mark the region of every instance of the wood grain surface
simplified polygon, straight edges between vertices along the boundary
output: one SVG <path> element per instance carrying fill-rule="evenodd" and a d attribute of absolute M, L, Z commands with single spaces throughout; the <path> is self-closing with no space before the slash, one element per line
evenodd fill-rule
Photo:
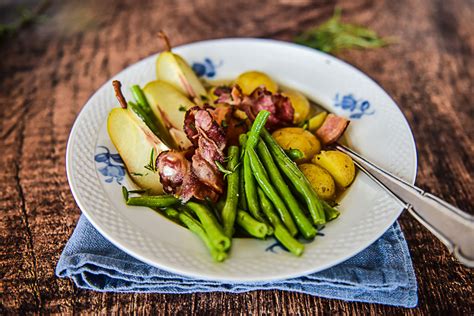
<path fill-rule="evenodd" d="M 175 45 L 212 38 L 245 36 L 291 40 L 297 33 L 330 17 L 335 5 L 342 6 L 344 20 L 366 25 L 384 35 L 397 36 L 398 43 L 382 49 L 344 52 L 337 56 L 359 68 L 377 81 L 397 102 L 406 116 L 415 135 L 419 159 L 417 185 L 473 214 L 474 94 L 474 2 L 470 0 L 419 0 L 381 1 L 361 0 L 340 2 L 299 0 L 261 1 L 224 1 L 216 0 L 188 1 L 54 1 L 46 12 L 47 19 L 37 25 L 22 29 L 19 35 L 0 43 L 0 244 L 0 314 L 37 313 L 126 313 L 191 314 L 320 314 L 324 313 L 365 314 L 474 314 L 473 273 L 456 262 L 442 244 L 406 213 L 399 218 L 411 252 L 419 286 L 419 303 L 416 309 L 404 309 L 380 305 L 346 302 L 281 291 L 256 291 L 243 294 L 218 293 L 181 295 L 99 293 L 77 289 L 71 280 L 57 278 L 53 272 L 59 256 L 81 213 L 70 192 L 65 173 L 65 152 L 68 135 L 75 118 L 88 98 L 108 79 L 125 67 L 159 50 L 156 31 L 165 29 Z M 16 12 L 14 1 L 0 1 L 0 18 Z"/>

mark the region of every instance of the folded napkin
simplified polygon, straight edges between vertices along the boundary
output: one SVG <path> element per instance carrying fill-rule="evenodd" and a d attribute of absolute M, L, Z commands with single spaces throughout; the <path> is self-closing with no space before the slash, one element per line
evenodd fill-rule
<path fill-rule="evenodd" d="M 81 216 L 77 226 L 60 257 L 56 270 L 58 277 L 71 277 L 78 287 L 105 292 L 191 293 L 220 291 L 234 293 L 238 293 L 255 290 L 267 290 L 274 289 L 300 292 L 328 298 L 393 305 L 407 307 L 415 307 L 417 303 L 417 284 L 407 245 L 398 223 L 394 224 L 379 240 L 354 257 L 332 268 L 306 276 L 279 281 L 246 283 L 221 282 L 195 279 L 174 274 L 148 265 L 128 255 L 106 240 L 88 221 L 85 217 Z"/>

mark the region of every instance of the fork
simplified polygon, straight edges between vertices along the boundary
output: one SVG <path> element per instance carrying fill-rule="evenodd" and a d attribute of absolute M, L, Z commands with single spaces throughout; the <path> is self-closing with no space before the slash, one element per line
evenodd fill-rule
<path fill-rule="evenodd" d="M 351 149 L 341 144 L 335 144 L 334 148 L 350 156 L 358 168 L 365 173 L 374 181 L 381 186 L 403 207 L 442 242 L 446 245 L 451 253 L 453 253 L 460 263 L 470 268 L 474 268 L 474 216 L 469 214 L 433 195 L 399 178 L 387 171 L 377 166 Z"/>

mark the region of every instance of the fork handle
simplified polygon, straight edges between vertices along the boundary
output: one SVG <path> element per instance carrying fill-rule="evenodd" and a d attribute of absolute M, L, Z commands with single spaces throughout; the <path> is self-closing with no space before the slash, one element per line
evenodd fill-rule
<path fill-rule="evenodd" d="M 429 193 L 425 192 L 419 188 L 397 177 L 385 170 L 375 165 L 352 150 L 344 146 L 337 144 L 336 149 L 350 156 L 358 167 L 386 189 L 396 198 L 400 201 L 405 208 L 422 224 L 428 229 L 440 240 L 441 240 L 462 264 L 469 267 L 474 267 L 474 216 L 471 215 Z"/>

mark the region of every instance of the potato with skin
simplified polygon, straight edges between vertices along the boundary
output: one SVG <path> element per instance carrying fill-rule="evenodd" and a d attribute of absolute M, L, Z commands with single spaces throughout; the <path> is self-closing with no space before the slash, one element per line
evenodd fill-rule
<path fill-rule="evenodd" d="M 244 94 L 249 95 L 257 88 L 263 85 L 269 92 L 275 93 L 278 91 L 278 87 L 277 83 L 266 74 L 262 72 L 256 71 L 249 71 L 243 73 L 237 78 L 235 82 L 241 89 Z"/>
<path fill-rule="evenodd" d="M 308 100 L 304 95 L 297 91 L 291 90 L 289 90 L 282 93 L 282 94 L 290 99 L 292 106 L 294 110 L 294 115 L 293 122 L 294 124 L 298 124 L 304 121 L 307 117 L 310 111 L 310 104 Z"/>
<path fill-rule="evenodd" d="M 300 150 L 303 154 L 303 158 L 296 160 L 297 164 L 309 161 L 311 158 L 321 150 L 321 146 L 319 140 L 313 134 L 306 130 L 302 128 L 294 127 L 287 127 L 275 131 L 272 135 L 275 140 L 284 150 L 295 149 Z"/>
<path fill-rule="evenodd" d="M 317 165 L 310 163 L 306 163 L 298 166 L 308 180 L 315 191 L 320 198 L 326 200 L 333 200 L 335 196 L 336 188 L 334 180 L 329 172 Z"/>
<path fill-rule="evenodd" d="M 328 151 L 321 151 L 321 153 L 315 156 L 312 161 L 315 164 L 320 166 L 328 171 L 334 179 L 336 183 L 339 187 L 344 188 L 350 185 L 354 179 L 355 175 L 355 167 L 353 162 L 351 158 L 347 155 L 341 152 L 333 150 Z"/>

